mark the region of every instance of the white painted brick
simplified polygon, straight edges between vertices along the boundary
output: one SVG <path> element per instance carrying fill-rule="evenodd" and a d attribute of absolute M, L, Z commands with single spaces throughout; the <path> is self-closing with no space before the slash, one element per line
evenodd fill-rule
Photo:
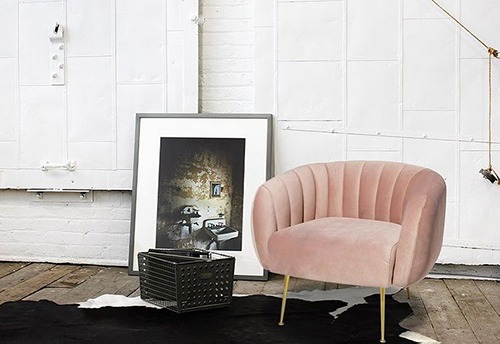
<path fill-rule="evenodd" d="M 253 95 L 254 91 L 253 87 L 254 79 L 253 71 L 254 59 L 254 45 L 253 17 L 254 5 L 253 1 L 216 1 L 200 2 L 200 10 L 201 16 L 199 58 L 200 62 L 199 87 L 199 111 L 206 112 L 254 112 Z M 172 101 L 169 97 L 169 109 Z"/>
<path fill-rule="evenodd" d="M 0 225 L 2 229 L 3 230 L 13 232 L 13 231 L 26 230 L 31 228 L 34 227 L 34 220 L 29 218 L 1 218 L 0 221 Z"/>
<path fill-rule="evenodd" d="M 19 117 L 18 88 L 17 59 L 13 58 L 0 58 L 0 124 L 0 140 L 18 140 L 19 132 Z"/>
<path fill-rule="evenodd" d="M 103 255 L 106 257 L 112 257 L 116 259 L 122 265 L 126 265 L 128 264 L 128 260 L 129 250 L 128 245 L 126 246 L 121 245 L 123 246 L 110 245 L 105 248 Z M 127 239 L 126 238 L 128 244 L 128 237 Z M 125 259 L 122 257 L 126 257 Z"/>
<path fill-rule="evenodd" d="M 4 261 L 30 261 L 27 258 L 29 254 L 29 246 L 24 243 L 7 242 L 7 243 L 0 242 L 0 258 Z M 17 259 L 21 257 L 25 259 Z"/>
<path fill-rule="evenodd" d="M 108 192 L 94 191 L 94 203 L 80 203 L 34 202 L 30 194 L 24 191 L 12 190 L 0 190 L 0 260 L 39 261 L 108 264 L 126 266 L 128 257 L 128 251 L 131 199 L 130 192 Z M 114 220 L 118 217 L 127 217 L 124 219 Z"/>
<path fill-rule="evenodd" d="M 131 195 L 131 191 L 123 191 L 119 192 L 111 191 L 102 191 L 94 193 L 94 200 L 100 204 L 104 207 L 105 206 L 109 208 L 122 207 L 126 207 L 130 208 Z"/>
<path fill-rule="evenodd" d="M 116 26 L 117 76 L 118 83 L 137 82 L 162 82 L 165 78 L 164 62 L 165 58 L 166 34 L 166 16 L 165 1 L 161 0 L 149 1 L 147 7 L 141 2 L 130 0 L 121 0 L 116 3 Z"/>
<path fill-rule="evenodd" d="M 45 239 L 48 244 L 60 245 L 73 244 L 77 243 L 84 244 L 84 236 L 82 233 L 78 233 L 70 232 L 60 230 L 58 231 L 48 231 L 45 236 Z"/>
<path fill-rule="evenodd" d="M 455 96 L 456 46 L 454 38 L 454 24 L 449 21 L 434 19 L 432 20 L 415 20 L 405 21 L 403 35 L 404 45 L 403 84 L 404 94 L 403 105 L 406 110 L 455 110 Z"/>
<path fill-rule="evenodd" d="M 347 6 L 347 53 L 348 59 L 361 60 L 398 60 L 399 5 L 400 0 L 373 0 L 369 1 L 361 0 L 350 0 L 346 2 Z"/>
<path fill-rule="evenodd" d="M 91 56 L 112 55 L 114 48 L 114 26 L 115 12 L 113 0 L 88 0 L 84 1 L 78 0 L 67 0 L 67 24 L 68 22 L 67 56 Z"/>
<path fill-rule="evenodd" d="M 217 46 L 231 45 L 240 48 L 246 46 L 253 46 L 254 34 L 250 31 L 245 32 L 229 32 L 222 35 L 219 33 L 204 33 L 203 38 L 203 45 L 206 46 L 212 45 Z"/>
<path fill-rule="evenodd" d="M 211 73 L 200 78 L 200 86 L 205 87 L 222 87 L 237 86 L 235 87 L 244 86 L 251 86 L 253 82 L 253 74 L 249 73 Z"/>
<path fill-rule="evenodd" d="M 184 71 L 183 73 L 185 56 L 184 45 L 184 31 L 167 32 L 167 40 L 171 49 L 167 49 L 167 112 L 176 113 L 184 112 L 184 99 L 185 95 L 184 88 Z"/>
<path fill-rule="evenodd" d="M 252 20 L 248 19 L 216 19 L 208 18 L 203 21 L 203 28 L 202 28 L 204 32 L 226 32 L 245 31 L 249 31 L 253 29 L 253 24 Z"/>
<path fill-rule="evenodd" d="M 122 234 L 97 233 L 93 232 L 90 232 L 83 235 L 83 245 L 93 245 L 98 244 L 104 246 L 114 245 L 119 246 L 126 246 L 129 244 L 128 239 L 129 239 L 128 235 Z"/>
<path fill-rule="evenodd" d="M 166 99 L 163 85 L 119 85 L 117 88 L 117 167 L 123 169 L 132 169 L 133 167 L 136 118 L 136 113 L 160 113 L 166 111 L 165 106 Z"/>
<path fill-rule="evenodd" d="M 50 85 L 50 68 L 49 42 L 48 38 L 50 30 L 53 29 L 56 22 L 66 26 L 64 6 L 64 2 L 39 2 L 29 3 L 21 2 L 19 5 L 19 49 L 20 81 L 21 85 Z"/>
<path fill-rule="evenodd" d="M 275 74 L 276 68 L 273 60 L 275 47 L 273 29 L 268 27 L 255 28 L 255 38 L 254 42 L 255 46 L 255 65 L 261 66 L 255 69 L 254 74 L 255 95 L 254 96 L 254 111 L 264 113 L 270 113 L 274 112 L 275 94 L 274 88 L 275 86 Z"/>
<path fill-rule="evenodd" d="M 215 72 L 252 72 L 254 68 L 254 61 L 251 59 L 244 59 L 240 58 L 238 59 L 231 58 L 227 59 L 205 59 L 200 62 L 200 71 L 201 75 L 203 75 Z"/>
<path fill-rule="evenodd" d="M 241 87 L 204 87 L 202 91 L 204 100 L 215 101 L 220 99 L 229 100 L 236 100 L 253 101 L 253 87 L 249 86 L 243 86 Z"/>
<path fill-rule="evenodd" d="M 374 131 L 383 130 L 397 130 L 399 119 L 399 63 L 386 61 L 382 62 L 348 62 L 348 85 L 347 94 L 348 126 L 358 128 L 370 129 Z"/>
<path fill-rule="evenodd" d="M 208 113 L 244 113 L 253 112 L 253 102 L 235 101 L 222 101 L 219 100 L 215 101 L 200 101 L 200 111 Z"/>
<path fill-rule="evenodd" d="M 278 4 L 279 11 L 278 26 L 278 58 L 281 60 L 340 60 L 342 56 L 342 26 L 343 6 L 342 2 L 287 2 Z"/>
<path fill-rule="evenodd" d="M 114 116 L 115 112 L 114 103 L 113 59 L 109 57 L 87 57 L 83 58 L 69 58 L 67 63 L 68 91 L 68 141 L 109 141 L 113 140 L 115 136 L 114 127 Z"/>
<path fill-rule="evenodd" d="M 239 58 L 243 59 L 253 55 L 253 47 L 245 45 L 246 46 L 236 46 L 229 44 L 230 45 L 219 46 L 215 46 L 211 45 L 203 47 L 202 56 L 204 58 L 209 58 L 213 59 L 217 58 L 232 58 L 239 59 Z"/>
<path fill-rule="evenodd" d="M 110 212 L 110 210 L 106 210 L 96 209 L 95 217 L 97 218 L 101 218 L 107 220 L 130 220 L 131 214 L 131 210 L 128 208 L 112 208 Z"/>
<path fill-rule="evenodd" d="M 2 38 L 0 46 L 0 57 L 13 57 L 17 56 L 18 38 L 18 0 L 4 0 L 0 2 L 0 31 L 2 34 Z"/>
<path fill-rule="evenodd" d="M 498 21 L 500 17 L 500 8 L 498 0 L 461 0 L 461 21 L 478 37 L 486 44 L 495 48 L 500 49 L 500 40 L 497 33 Z M 484 58 L 488 56 L 486 48 L 478 42 L 465 31 L 461 31 L 461 57 L 470 58 Z"/>
<path fill-rule="evenodd" d="M 342 63 L 334 62 L 283 62 L 279 64 L 278 75 L 278 109 L 280 116 L 285 119 L 342 119 Z"/>
<path fill-rule="evenodd" d="M 426 1 L 404 0 L 402 1 L 403 11 L 403 18 L 408 19 L 436 18 L 448 18 L 445 13 L 432 3 L 430 0 Z M 451 13 L 456 14 L 456 3 L 460 0 L 439 0 L 438 3 L 444 8 Z"/>
<path fill-rule="evenodd" d="M 113 169 L 116 159 L 116 144 L 113 142 L 68 142 L 68 156 L 70 160 L 76 160 L 78 169 L 93 170 L 105 169 L 106 170 Z"/>
<path fill-rule="evenodd" d="M 107 221 L 105 227 L 106 233 L 115 234 L 122 234 L 129 235 L 130 231 L 130 215 L 131 213 L 130 208 L 127 213 L 128 214 L 127 219 L 123 220 L 120 220 L 112 219 L 112 221 Z"/>
<path fill-rule="evenodd" d="M 65 136 L 65 92 L 64 88 L 47 86 L 22 86 L 20 89 L 20 120 L 21 129 L 20 134 L 21 166 L 39 169 L 41 160 L 47 160 L 53 163 L 61 163 L 67 161 L 64 150 Z"/>
<path fill-rule="evenodd" d="M 430 168 L 442 175 L 446 182 L 447 188 L 447 200 L 452 201 L 456 200 L 455 190 L 456 184 L 456 173 L 457 169 L 456 154 L 457 142 L 451 142 L 430 140 L 414 139 L 404 139 L 403 162 Z"/>
<path fill-rule="evenodd" d="M 53 233 L 63 232 L 67 231 L 72 220 L 70 219 L 50 219 L 40 218 L 40 217 L 36 219 L 36 229 L 45 232 L 55 232 Z"/>

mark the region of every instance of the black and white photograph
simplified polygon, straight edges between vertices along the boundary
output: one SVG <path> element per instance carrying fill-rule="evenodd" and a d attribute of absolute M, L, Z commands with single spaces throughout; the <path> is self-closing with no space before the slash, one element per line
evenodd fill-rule
<path fill-rule="evenodd" d="M 245 139 L 239 138 L 161 138 L 160 155 L 156 248 L 200 248 L 210 250 L 218 250 L 241 251 L 242 243 L 243 188 L 244 175 Z"/>

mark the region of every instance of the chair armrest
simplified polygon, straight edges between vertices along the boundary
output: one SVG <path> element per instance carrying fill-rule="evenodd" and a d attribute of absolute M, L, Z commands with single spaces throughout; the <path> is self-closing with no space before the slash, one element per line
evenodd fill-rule
<path fill-rule="evenodd" d="M 432 170 L 424 169 L 414 176 L 408 186 L 404 201 L 401 234 L 397 249 L 393 279 L 393 284 L 399 286 L 407 286 L 422 280 L 432 268 L 438 257 L 442 246 L 446 203 L 446 185 L 442 177 Z"/>
<path fill-rule="evenodd" d="M 254 200 L 252 212 L 252 230 L 255 248 L 256 248 L 257 255 L 262 265 L 265 269 L 269 269 L 268 250 L 267 244 L 271 236 L 277 229 L 276 213 L 272 196 L 270 191 L 265 186 L 261 186 L 257 191 Z"/>

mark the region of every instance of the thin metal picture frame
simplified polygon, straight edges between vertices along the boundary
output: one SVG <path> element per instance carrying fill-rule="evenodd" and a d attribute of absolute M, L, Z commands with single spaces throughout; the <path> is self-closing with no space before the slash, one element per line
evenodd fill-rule
<path fill-rule="evenodd" d="M 241 237 L 242 235 L 241 250 L 219 251 L 223 253 L 235 257 L 235 279 L 244 280 L 267 280 L 269 272 L 260 265 L 254 245 L 251 226 L 251 211 L 254 196 L 258 187 L 272 176 L 273 169 L 272 138 L 273 119 L 271 114 L 196 114 L 144 113 L 136 115 L 136 125 L 131 219 L 129 255 L 129 274 L 138 275 L 138 263 L 137 254 L 156 247 L 158 196 L 160 165 L 160 142 L 162 138 L 228 138 L 245 140 L 244 163 L 242 220 Z M 209 182 L 210 196 L 212 196 L 213 185 Z M 219 185 L 224 191 L 224 185 Z M 210 182 L 219 182 L 217 179 Z"/>

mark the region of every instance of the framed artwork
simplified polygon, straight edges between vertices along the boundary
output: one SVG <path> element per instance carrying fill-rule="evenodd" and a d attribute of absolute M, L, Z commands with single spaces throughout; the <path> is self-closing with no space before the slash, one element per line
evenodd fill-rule
<path fill-rule="evenodd" d="M 218 251 L 235 257 L 235 279 L 267 280 L 267 271 L 262 268 L 256 254 L 251 229 L 251 210 L 254 196 L 258 187 L 271 177 L 272 139 L 272 115 L 223 114 L 138 114 L 136 121 L 135 151 L 129 265 L 129 274 L 138 274 L 137 254 L 152 248 L 199 248 Z"/>

